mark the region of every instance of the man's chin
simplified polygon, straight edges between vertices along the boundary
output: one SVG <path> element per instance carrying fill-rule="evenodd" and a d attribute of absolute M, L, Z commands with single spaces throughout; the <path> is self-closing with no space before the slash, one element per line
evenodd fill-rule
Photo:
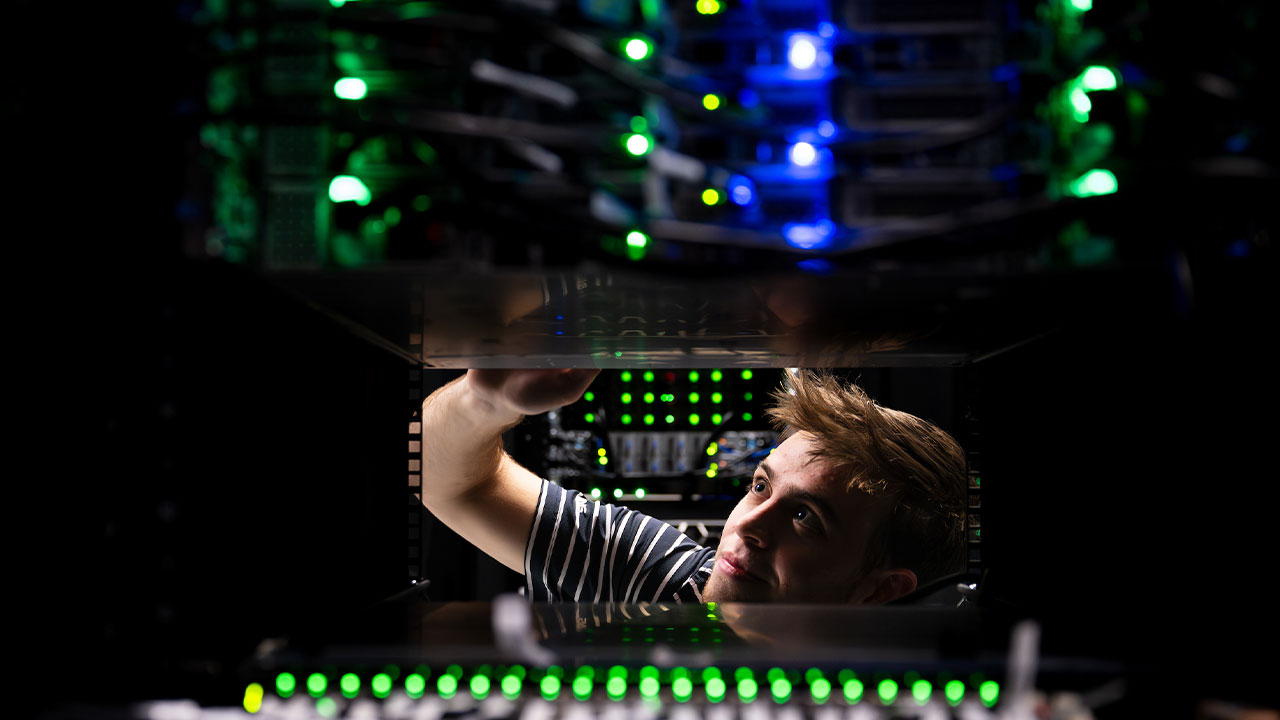
<path fill-rule="evenodd" d="M 720 603 L 727 602 L 768 602 L 774 599 L 767 594 L 769 589 L 762 584 L 755 582 L 736 581 L 722 575 L 717 571 L 713 571 L 704 588 L 703 595 L 703 601 Z"/>

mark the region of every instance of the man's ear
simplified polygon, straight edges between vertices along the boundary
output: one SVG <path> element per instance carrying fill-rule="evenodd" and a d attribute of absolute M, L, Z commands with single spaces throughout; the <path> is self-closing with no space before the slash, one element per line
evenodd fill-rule
<path fill-rule="evenodd" d="M 849 602 L 878 605 L 885 604 L 911 593 L 917 588 L 917 577 L 913 571 L 905 568 L 889 568 L 875 571 L 861 582 Z"/>

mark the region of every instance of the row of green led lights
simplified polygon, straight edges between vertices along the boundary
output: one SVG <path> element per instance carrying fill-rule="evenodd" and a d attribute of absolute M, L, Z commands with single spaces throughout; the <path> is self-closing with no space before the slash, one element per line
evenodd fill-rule
<path fill-rule="evenodd" d="M 707 701 L 718 703 L 728 697 L 729 685 L 716 667 L 702 670 L 701 677 Z M 760 688 L 752 670 L 740 667 L 733 676 L 737 698 L 744 703 L 754 702 L 759 696 Z M 677 702 L 688 702 L 694 694 L 694 675 L 686 668 L 674 668 L 670 674 L 670 687 Z M 770 696 L 777 704 L 792 700 L 793 688 L 784 671 L 773 667 L 766 676 Z M 595 669 L 583 666 L 577 670 L 570 684 L 570 692 L 579 701 L 589 700 L 594 693 Z M 606 696 L 618 702 L 626 696 L 628 671 L 623 666 L 609 668 L 604 684 Z M 818 669 L 812 668 L 805 674 L 814 703 L 824 704 L 832 697 L 833 685 Z M 847 704 L 857 704 L 865 698 L 865 685 L 852 671 L 844 670 L 837 677 Z M 463 671 L 455 664 L 437 679 L 436 690 L 441 698 L 453 698 L 459 689 Z M 640 669 L 638 689 L 642 697 L 657 698 L 661 688 L 659 670 L 652 665 Z M 524 669 L 517 666 L 503 676 L 498 687 L 505 698 L 513 700 L 520 696 L 525 675 Z M 543 699 L 554 700 L 561 694 L 563 670 L 553 666 L 537 684 Z M 882 704 L 889 705 L 899 700 L 900 686 L 895 680 L 886 678 L 877 682 L 876 695 Z M 477 673 L 468 681 L 468 690 L 475 699 L 483 699 L 491 693 L 492 682 L 487 674 Z M 932 698 L 933 686 L 927 679 L 915 679 L 910 686 L 911 697 L 917 704 L 924 705 Z M 426 678 L 415 672 L 405 678 L 404 689 L 409 698 L 420 699 L 426 693 Z M 261 708 L 264 691 L 259 683 L 251 683 L 245 690 L 244 708 L 254 714 Z M 369 689 L 376 698 L 383 699 L 391 694 L 393 681 L 387 673 L 379 673 L 372 678 Z M 954 707 L 962 702 L 967 690 L 961 680 L 950 680 L 944 684 L 944 698 Z M 323 703 L 328 686 L 326 675 L 314 673 L 307 678 L 307 692 Z M 980 683 L 978 694 L 982 704 L 992 708 L 999 698 L 999 684 L 990 680 Z M 297 689 L 296 678 L 286 671 L 276 677 L 276 693 L 283 698 L 291 697 Z M 358 697 L 361 679 L 352 672 L 340 677 L 339 689 L 347 699 Z"/>
<path fill-rule="evenodd" d="M 649 426 L 655 425 L 658 420 L 656 415 L 650 413 L 642 415 L 641 419 L 644 425 Z M 694 413 L 687 416 L 687 420 L 690 425 L 699 425 L 703 417 L 698 414 Z M 632 425 L 635 419 L 631 414 L 625 413 L 620 416 L 620 420 L 623 425 Z M 715 413 L 710 416 L 711 424 L 720 425 L 723 420 L 723 414 Z M 662 419 L 668 424 L 674 424 L 677 418 L 674 414 L 666 414 Z M 588 412 L 585 417 L 588 423 L 594 422 L 594 414 Z M 741 415 L 746 422 L 751 420 L 752 414 L 748 412 Z"/>
<path fill-rule="evenodd" d="M 1118 76 L 1111 69 L 1101 66 L 1090 66 L 1068 84 L 1068 99 L 1071 105 L 1074 120 L 1081 123 L 1087 122 L 1092 108 L 1092 102 L 1089 97 L 1090 92 L 1115 90 L 1119 84 Z M 1104 169 L 1092 169 L 1068 184 L 1067 191 L 1077 197 L 1089 197 L 1110 194 L 1118 190 L 1118 182 L 1113 173 Z"/>
<path fill-rule="evenodd" d="M 712 382 L 721 382 L 724 377 L 724 373 L 718 369 L 714 369 L 708 374 Z M 645 382 L 654 382 L 656 378 L 654 371 L 644 371 L 641 376 Z M 636 376 L 630 371 L 623 371 L 620 376 L 622 382 L 631 382 Z M 688 374 L 688 378 L 690 382 L 698 382 L 702 375 L 696 370 L 691 370 Z M 745 369 L 741 371 L 741 378 L 744 380 L 749 380 L 753 378 L 754 374 L 751 369 Z"/>

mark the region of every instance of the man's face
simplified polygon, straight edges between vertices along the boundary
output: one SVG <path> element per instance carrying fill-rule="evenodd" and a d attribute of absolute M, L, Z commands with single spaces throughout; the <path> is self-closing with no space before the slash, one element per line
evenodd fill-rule
<path fill-rule="evenodd" d="M 872 574 L 863 572 L 862 562 L 875 524 L 888 514 L 889 500 L 846 489 L 847 481 L 823 460 L 811 461 L 814 437 L 801 431 L 784 441 L 757 469 L 745 495 L 727 520 L 712 573 L 704 589 L 703 601 L 728 602 L 865 602 L 872 591 Z"/>

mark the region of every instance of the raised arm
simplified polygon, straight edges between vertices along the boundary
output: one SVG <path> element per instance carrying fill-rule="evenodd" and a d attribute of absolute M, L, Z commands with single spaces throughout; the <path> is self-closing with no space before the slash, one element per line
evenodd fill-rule
<path fill-rule="evenodd" d="M 525 547 L 535 514 L 541 479 L 515 462 L 501 448 L 501 434 L 527 416 L 564 406 L 578 399 L 600 371 L 593 370 L 469 370 L 467 374 L 440 388 L 424 401 L 422 416 L 422 502 L 440 520 L 477 547 L 511 569 L 523 573 Z"/>

